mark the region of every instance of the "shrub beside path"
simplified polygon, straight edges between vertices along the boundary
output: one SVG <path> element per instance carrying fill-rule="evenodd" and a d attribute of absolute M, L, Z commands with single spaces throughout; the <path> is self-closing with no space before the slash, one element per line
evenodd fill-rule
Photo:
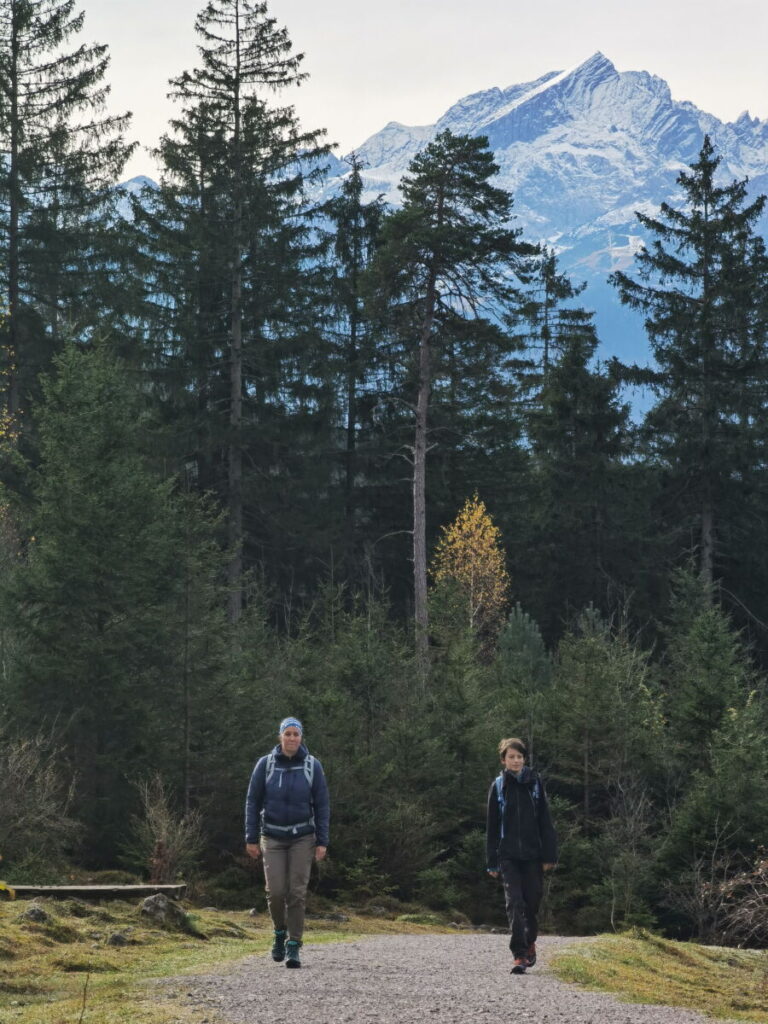
<path fill-rule="evenodd" d="M 313 945 L 310 940 L 302 951 L 302 970 L 289 970 L 264 955 L 250 957 L 221 973 L 170 979 L 162 984 L 173 986 L 173 996 L 230 1024 L 281 1024 L 293 1020 L 308 1024 L 423 1024 L 432 1020 L 444 1024 L 470 1024 L 475 1021 L 513 1020 L 530 1024 L 703 1024 L 707 1018 L 697 1012 L 673 1007 L 622 1003 L 609 995 L 589 991 L 557 981 L 547 966 L 552 953 L 579 940 L 550 936 L 538 940 L 538 965 L 524 976 L 510 975 L 511 959 L 505 935 L 472 934 L 385 935 L 352 942 Z"/>

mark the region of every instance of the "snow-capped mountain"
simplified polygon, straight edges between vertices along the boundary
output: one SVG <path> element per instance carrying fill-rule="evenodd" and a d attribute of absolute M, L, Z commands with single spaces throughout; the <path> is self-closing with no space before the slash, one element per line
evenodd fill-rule
<path fill-rule="evenodd" d="M 733 123 L 725 123 L 689 102 L 674 100 L 666 81 L 645 71 L 620 72 L 599 52 L 583 63 L 566 72 L 551 71 L 531 82 L 480 91 L 457 101 L 434 125 L 414 127 L 391 122 L 355 150 L 366 166 L 363 173 L 368 199 L 381 194 L 394 206 L 400 202 L 399 183 L 414 155 L 442 130 L 487 136 L 500 170 L 497 183 L 514 194 L 516 219 L 528 239 L 545 242 L 558 250 L 561 268 L 589 286 L 578 301 L 595 312 L 604 353 L 644 362 L 647 349 L 640 316 L 621 307 L 606 278 L 612 270 L 629 268 L 644 238 L 633 212 L 655 213 L 663 200 L 675 205 L 679 197 L 676 176 L 696 159 L 706 132 L 722 158 L 719 174 L 724 182 L 749 176 L 751 195 L 768 192 L 768 124 L 744 113 Z M 349 165 L 331 155 L 319 201 L 336 191 Z M 123 186 L 136 193 L 151 180 L 137 177 Z M 768 236 L 768 213 L 760 228 Z"/>
<path fill-rule="evenodd" d="M 562 268 L 589 285 L 580 301 L 597 311 L 598 325 L 606 350 L 623 358 L 642 358 L 646 349 L 638 317 L 623 310 L 605 280 L 610 270 L 628 267 L 643 238 L 633 211 L 655 212 L 662 200 L 676 203 L 678 173 L 696 159 L 706 132 L 723 159 L 720 171 L 724 181 L 749 176 L 751 193 L 768 192 L 768 123 L 743 114 L 734 123 L 724 123 L 687 101 L 675 101 L 665 80 L 645 72 L 619 72 L 606 57 L 598 53 L 567 72 L 550 72 L 533 82 L 482 91 L 459 100 L 432 126 L 410 127 L 392 121 L 355 150 L 366 165 L 364 176 L 369 198 L 381 193 L 393 204 L 399 203 L 398 184 L 412 157 L 441 130 L 487 136 L 500 168 L 498 183 L 514 195 L 516 215 L 528 238 L 547 242 L 559 251 Z M 336 191 L 340 177 L 327 180 L 326 192 Z"/>
<path fill-rule="evenodd" d="M 122 194 L 117 204 L 117 211 L 121 217 L 127 220 L 131 220 L 133 216 L 130 198 L 138 198 L 145 188 L 155 189 L 158 187 L 156 182 L 151 178 L 144 175 L 140 175 L 119 184 L 119 188 Z"/>

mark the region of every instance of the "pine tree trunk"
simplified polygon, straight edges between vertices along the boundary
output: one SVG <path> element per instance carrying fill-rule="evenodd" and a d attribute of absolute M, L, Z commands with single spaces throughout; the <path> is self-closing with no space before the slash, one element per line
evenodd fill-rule
<path fill-rule="evenodd" d="M 590 780 L 589 763 L 590 739 L 588 730 L 584 738 L 583 761 L 583 803 L 584 823 L 588 823 L 590 815 Z"/>
<path fill-rule="evenodd" d="M 184 635 L 182 673 L 183 697 L 183 786 L 185 815 L 189 815 L 191 808 L 191 720 L 190 647 L 191 618 L 190 611 L 190 564 L 191 552 L 189 522 L 188 517 L 185 523 L 185 539 L 184 552 L 185 562 L 184 595 Z M 185 509 L 185 515 L 189 517 L 190 511 L 188 505 Z"/>
<path fill-rule="evenodd" d="M 228 535 L 230 558 L 228 569 L 229 598 L 228 615 L 230 623 L 237 623 L 242 613 L 242 586 L 243 558 L 242 551 L 243 529 L 242 472 L 242 449 L 241 440 L 242 418 L 242 275 L 239 250 L 233 257 L 235 264 L 233 268 L 230 355 L 230 437 L 228 467 L 228 504 L 229 508 Z"/>
<path fill-rule="evenodd" d="M 701 521 L 701 539 L 700 572 L 701 578 L 706 583 L 710 594 L 714 579 L 714 553 L 715 543 L 714 514 L 711 501 L 705 500 L 702 508 Z"/>
<path fill-rule="evenodd" d="M 20 127 L 18 111 L 18 65 L 19 43 L 17 19 L 14 12 L 12 18 L 11 63 L 9 75 L 10 97 L 9 207 L 8 268 L 8 303 L 9 331 L 7 381 L 7 411 L 14 417 L 19 408 L 18 366 L 23 353 L 20 352 L 19 307 L 19 219 L 21 202 L 19 169 Z"/>
<path fill-rule="evenodd" d="M 716 348 L 713 323 L 714 317 L 711 292 L 711 260 L 708 242 L 709 235 L 705 231 L 702 255 L 703 272 L 701 304 L 702 332 L 702 371 L 703 385 L 702 408 L 703 412 L 702 431 L 702 461 L 704 472 L 704 496 L 701 513 L 700 574 L 711 598 L 714 575 L 714 511 L 712 497 L 712 446 L 716 416 L 712 374 L 712 358 Z M 710 220 L 710 203 L 705 199 L 703 206 L 703 215 L 706 226 Z"/>
<path fill-rule="evenodd" d="M 358 315 L 355 300 L 350 313 L 350 328 L 347 361 L 347 412 L 346 435 L 345 516 L 347 545 L 351 551 L 354 541 L 354 489 L 356 437 L 356 417 L 357 349 Z"/>
<path fill-rule="evenodd" d="M 228 603 L 228 616 L 230 623 L 236 623 L 242 615 L 243 601 L 242 582 L 243 562 L 242 433 L 242 271 L 241 252 L 243 200 L 241 137 L 241 115 L 239 85 L 240 43 L 238 19 L 236 30 L 236 58 L 237 64 L 235 80 L 233 156 L 234 156 L 231 314 L 230 325 L 230 434 L 228 466 L 228 540 L 230 552 L 228 571 L 229 598 Z"/>
<path fill-rule="evenodd" d="M 420 336 L 418 388 L 416 408 L 413 462 L 413 539 L 415 634 L 417 659 L 422 681 L 426 680 L 429 667 L 429 658 L 426 527 L 426 466 L 429 400 L 431 384 L 430 347 L 436 297 L 436 275 L 432 270 L 428 281 L 425 300 L 425 315 Z"/>

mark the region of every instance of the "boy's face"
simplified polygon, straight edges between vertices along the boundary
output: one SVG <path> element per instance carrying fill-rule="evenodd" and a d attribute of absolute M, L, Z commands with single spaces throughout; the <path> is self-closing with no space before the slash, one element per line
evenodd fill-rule
<path fill-rule="evenodd" d="M 505 769 L 517 773 L 523 768 L 525 759 L 523 754 L 515 748 L 509 747 L 506 750 L 502 759 L 502 763 Z"/>

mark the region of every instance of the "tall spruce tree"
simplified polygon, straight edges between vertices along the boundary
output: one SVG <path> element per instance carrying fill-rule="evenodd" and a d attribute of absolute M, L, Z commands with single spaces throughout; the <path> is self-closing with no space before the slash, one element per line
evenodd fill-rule
<path fill-rule="evenodd" d="M 14 415 L 60 341 L 63 326 L 77 325 L 81 334 L 104 319 L 105 307 L 117 300 L 109 282 L 115 268 L 114 223 L 109 223 L 117 197 L 113 188 L 132 147 L 123 142 L 130 115 L 110 116 L 103 111 L 110 87 L 104 82 L 109 60 L 105 45 L 89 45 L 75 41 L 83 26 L 84 14 L 77 12 L 75 0 L 1 0 L 0 9 L 0 235 L 7 257 L 1 265 L 2 289 L 9 316 L 4 330 L 7 373 L 3 379 L 7 409 Z"/>
<path fill-rule="evenodd" d="M 631 450 L 628 407 L 620 401 L 618 381 L 594 363 L 597 340 L 590 313 L 573 309 L 572 333 L 559 335 L 556 352 L 540 375 L 540 385 L 534 399 L 529 396 L 526 420 L 531 452 L 530 490 L 531 508 L 520 529 L 524 537 L 514 570 L 520 576 L 518 589 L 548 638 L 556 638 L 572 617 L 593 603 L 608 615 L 633 577 L 633 562 L 626 535 L 631 529 L 631 468 L 624 463 Z"/>
<path fill-rule="evenodd" d="M 557 256 L 553 250 L 545 248 L 532 265 L 524 300 L 511 321 L 519 333 L 533 366 L 534 382 L 538 382 L 576 334 L 593 335 L 592 315 L 583 309 L 571 304 L 585 290 L 586 283 L 575 285 L 570 277 L 559 270 Z"/>
<path fill-rule="evenodd" d="M 721 727 L 729 709 L 743 705 L 756 682 L 754 670 L 742 639 L 725 612 L 715 603 L 710 586 L 686 568 L 672 573 L 672 598 L 667 633 L 665 675 L 668 697 L 667 713 L 670 729 L 670 753 L 684 772 L 688 772 L 700 753 L 711 742 L 713 734 Z"/>
<path fill-rule="evenodd" d="M 372 259 L 379 236 L 385 208 L 383 198 L 379 196 L 367 203 L 363 201 L 364 184 L 362 176 L 363 162 L 354 152 L 347 160 L 350 170 L 337 194 L 323 205 L 321 212 L 329 221 L 331 232 L 329 255 L 331 263 L 331 322 L 328 329 L 331 339 L 331 354 L 338 374 L 340 406 L 344 410 L 343 433 L 344 513 L 346 545 L 353 562 L 355 545 L 359 543 L 358 524 L 360 514 L 356 492 L 356 478 L 360 469 L 358 451 L 360 434 L 369 423 L 372 406 L 375 401 L 376 335 L 364 308 L 363 279 Z"/>
<path fill-rule="evenodd" d="M 149 769 L 173 768 L 183 775 L 180 737 L 185 734 L 185 693 L 199 676 L 194 667 L 184 677 L 184 650 L 199 656 L 204 643 L 192 636 L 205 619 L 199 614 L 192 626 L 191 590 L 204 602 L 206 586 L 185 541 L 190 512 L 181 517 L 171 482 L 159 479 L 142 453 L 147 426 L 147 401 L 120 362 L 101 346 L 87 352 L 69 344 L 55 363 L 56 375 L 45 380 L 37 424 L 41 462 L 32 484 L 32 503 L 27 513 L 28 557 L 15 566 L 11 580 L 12 631 L 17 647 L 10 683 L 14 723 L 23 734 L 38 728 L 41 721 L 60 730 L 69 763 L 78 780 L 78 812 L 89 827 L 87 853 L 95 862 L 111 856 L 125 826 L 126 807 L 131 801 L 129 779 Z M 195 558 L 204 559 L 198 525 Z M 221 631 L 215 619 L 209 616 L 216 637 Z"/>
<path fill-rule="evenodd" d="M 427 545 L 427 453 L 433 442 L 430 417 L 433 389 L 445 371 L 451 352 L 460 353 L 466 346 L 482 348 L 486 361 L 500 370 L 504 356 L 516 347 L 497 319 L 518 294 L 514 273 L 535 249 L 520 240 L 520 231 L 510 228 L 512 196 L 490 183 L 498 168 L 484 138 L 461 137 L 444 130 L 414 158 L 402 183 L 403 207 L 386 218 L 369 283 L 380 304 L 387 304 L 390 330 L 398 336 L 405 363 L 414 430 L 410 451 L 412 464 L 414 610 L 417 649 L 423 674 L 428 666 Z"/>
<path fill-rule="evenodd" d="M 489 691 L 485 701 L 488 709 L 483 724 L 485 729 L 499 721 L 520 723 L 517 729 L 527 744 L 531 763 L 536 764 L 541 725 L 547 702 L 547 693 L 552 677 L 552 659 L 544 643 L 539 627 L 518 603 L 512 611 L 499 636 L 495 660 L 492 668 Z"/>
<path fill-rule="evenodd" d="M 679 207 L 664 202 L 657 217 L 636 213 L 652 240 L 636 257 L 638 279 L 619 271 L 611 276 L 623 302 L 645 314 L 645 325 L 658 369 L 634 376 L 650 383 L 658 398 L 643 424 L 650 457 L 662 464 L 666 477 L 663 517 L 678 547 L 694 547 L 703 579 L 710 585 L 736 547 L 748 541 L 744 531 L 738 541 L 738 522 L 766 458 L 762 410 L 768 385 L 768 261 L 763 240 L 754 231 L 767 197 L 747 201 L 747 180 L 718 184 L 719 159 L 706 136 L 697 161 L 677 179 L 682 193 Z"/>
<path fill-rule="evenodd" d="M 625 626 L 614 628 L 592 608 L 581 616 L 573 631 L 564 636 L 558 647 L 548 718 L 549 729 L 544 744 L 557 769 L 561 788 L 577 799 L 585 823 L 608 813 L 610 789 L 634 772 L 654 747 L 661 722 L 660 709 L 652 678 L 648 655 L 634 643 Z"/>
<path fill-rule="evenodd" d="M 567 880 L 556 897 L 558 911 L 576 927 L 603 928 L 644 913 L 643 891 L 651 848 L 648 830 L 655 822 L 653 805 L 654 775 L 660 771 L 662 715 L 650 658 L 633 639 L 624 623 L 614 627 L 592 609 L 588 609 L 559 643 L 554 661 L 551 686 L 538 688 L 538 699 L 532 708 L 538 727 L 538 764 L 547 766 L 548 786 L 556 811 L 561 842 L 560 866 Z"/>
<path fill-rule="evenodd" d="M 270 107 L 264 95 L 302 82 L 301 55 L 293 53 L 287 32 L 268 16 L 266 4 L 242 0 L 211 0 L 196 18 L 201 65 L 171 81 L 174 96 L 183 109 L 158 149 L 164 168 L 160 191 L 136 210 L 148 275 L 146 314 L 151 351 L 161 354 L 161 389 L 181 413 L 178 456 L 203 465 L 205 484 L 220 493 L 228 514 L 230 621 L 238 620 L 243 606 L 242 574 L 246 547 L 258 552 L 270 547 L 270 539 L 258 528 L 269 513 L 270 499 L 260 490 L 262 481 L 286 476 L 285 455 L 312 433 L 306 422 L 322 404 L 318 354 L 307 355 L 318 339 L 311 319 L 306 259 L 313 253 L 303 196 L 305 182 L 323 151 L 319 132 L 302 132 L 291 107 Z M 285 419 L 291 419 L 293 437 L 283 434 Z"/>
<path fill-rule="evenodd" d="M 664 880 L 664 915 L 673 927 L 693 928 L 701 940 L 723 942 L 723 913 L 740 907 L 738 897 L 729 896 L 719 887 L 761 857 L 768 823 L 768 745 L 766 741 L 766 707 L 754 692 L 727 709 L 720 726 L 712 733 L 709 742 L 698 749 L 696 760 L 690 766 L 686 780 L 687 786 L 658 849 L 659 876 Z"/>

